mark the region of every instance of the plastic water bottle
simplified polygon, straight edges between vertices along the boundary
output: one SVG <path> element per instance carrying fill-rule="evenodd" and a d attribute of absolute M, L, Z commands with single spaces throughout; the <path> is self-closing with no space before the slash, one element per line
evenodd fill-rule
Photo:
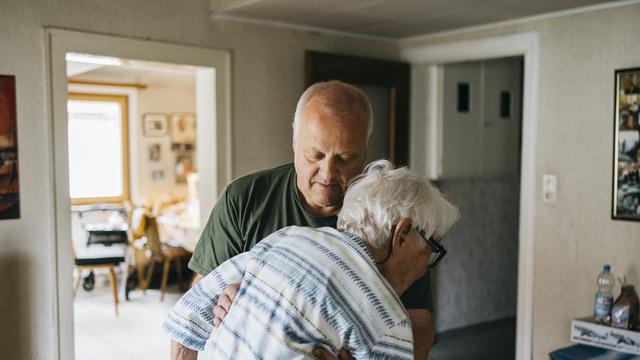
<path fill-rule="evenodd" d="M 615 281 L 614 277 L 610 271 L 610 265 L 606 263 L 603 267 L 603 271 L 599 274 L 597 278 L 598 290 L 595 296 L 595 308 L 594 313 L 595 321 L 600 323 L 609 324 L 611 317 L 611 312 L 613 301 L 613 289 Z"/>

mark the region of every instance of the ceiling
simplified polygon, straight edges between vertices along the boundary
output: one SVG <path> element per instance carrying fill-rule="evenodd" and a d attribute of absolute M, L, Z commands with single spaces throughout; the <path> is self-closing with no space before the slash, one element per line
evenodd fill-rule
<path fill-rule="evenodd" d="M 283 23 L 298 26 L 303 26 L 397 39 L 481 25 L 582 7 L 601 3 L 614 2 L 616 0 L 211 0 L 211 15 L 213 19 L 228 19 Z"/>
<path fill-rule="evenodd" d="M 109 82 L 138 83 L 146 85 L 173 84 L 183 83 L 193 85 L 195 82 L 195 76 L 196 68 L 188 65 L 184 65 L 134 60 L 84 54 L 72 53 L 68 53 L 66 62 L 67 68 L 67 75 L 70 80 L 104 81 Z"/>

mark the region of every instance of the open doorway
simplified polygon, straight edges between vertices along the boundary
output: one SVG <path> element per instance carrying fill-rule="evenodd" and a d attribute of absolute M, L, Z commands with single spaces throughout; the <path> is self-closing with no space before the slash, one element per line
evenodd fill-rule
<path fill-rule="evenodd" d="M 460 210 L 461 220 L 447 235 L 445 241 L 451 257 L 444 259 L 431 275 L 434 292 L 434 326 L 438 338 L 430 353 L 430 358 L 437 360 L 466 359 L 471 352 L 478 359 L 511 359 L 515 358 L 519 235 L 518 231 L 522 106 L 522 82 L 523 58 L 513 57 L 447 64 L 443 65 L 442 84 L 442 144 L 441 169 L 436 184 Z"/>
<path fill-rule="evenodd" d="M 188 259 L 188 250 L 193 250 L 201 225 L 215 202 L 218 193 L 231 177 L 230 146 L 230 53 L 224 51 L 51 29 L 47 31 L 50 52 L 53 153 L 52 165 L 55 173 L 56 215 L 54 290 L 58 359 L 164 357 L 168 355 L 169 341 L 161 335 L 158 327 L 177 295 L 166 295 L 164 301 L 160 301 L 162 290 L 148 290 L 146 297 L 138 287 L 171 282 L 171 272 L 163 272 L 168 267 L 177 275 Z M 154 255 L 168 247 L 182 249 L 182 264 L 163 261 L 172 254 Z M 98 246 L 111 262 L 88 260 L 80 253 Z M 153 344 L 142 345 L 141 339 L 157 338 Z M 156 347 L 159 354 L 152 355 L 147 352 Z M 111 254 L 119 247 L 124 249 L 123 253 Z M 135 219 L 144 219 L 142 227 Z M 207 186 L 198 187 L 199 180 Z M 151 270 L 139 272 L 140 267 Z"/>
<path fill-rule="evenodd" d="M 195 247 L 200 231 L 196 112 L 196 67 L 74 53 L 67 53 L 68 98 L 69 190 L 72 204 L 71 211 L 72 242 L 75 263 L 74 280 L 74 330 L 76 359 L 168 357 L 169 345 L 159 326 L 192 275 L 185 265 Z"/>
<path fill-rule="evenodd" d="M 539 85 L 539 34 L 533 32 L 423 46 L 413 46 L 406 44 L 402 51 L 402 58 L 412 63 L 412 100 L 411 165 L 414 170 L 422 171 L 433 179 L 437 179 L 442 170 L 443 140 L 442 93 L 442 83 L 444 67 L 448 64 L 515 56 L 523 56 L 522 87 L 522 113 L 520 167 L 518 220 L 517 295 L 515 358 L 521 360 L 530 359 L 532 355 L 533 269 L 536 179 L 537 113 Z M 479 254 L 476 256 L 491 256 L 491 254 Z M 457 286 L 454 282 L 446 286 Z"/>

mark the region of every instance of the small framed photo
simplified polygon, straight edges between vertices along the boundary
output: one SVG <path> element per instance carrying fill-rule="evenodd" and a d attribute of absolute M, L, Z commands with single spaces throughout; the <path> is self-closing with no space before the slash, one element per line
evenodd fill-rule
<path fill-rule="evenodd" d="M 165 176 L 164 170 L 152 170 L 151 175 L 152 180 L 155 182 L 161 182 L 164 180 Z"/>
<path fill-rule="evenodd" d="M 159 143 L 153 143 L 148 145 L 148 160 L 151 162 L 159 162 L 161 158 L 161 144 Z"/>
<path fill-rule="evenodd" d="M 612 210 L 612 219 L 640 221 L 640 67 L 639 68 L 615 70 L 614 134 L 614 156 Z"/>
<path fill-rule="evenodd" d="M 171 115 L 171 137 L 172 143 L 191 144 L 195 143 L 196 139 L 196 122 L 195 115 L 190 113 L 175 113 Z"/>
<path fill-rule="evenodd" d="M 167 124 L 168 120 L 166 114 L 158 113 L 147 113 L 143 115 L 143 131 L 145 136 L 157 137 L 162 136 L 166 136 L 168 127 Z"/>
<path fill-rule="evenodd" d="M 177 184 L 186 184 L 186 179 L 188 174 L 195 171 L 195 165 L 193 161 L 193 157 L 191 153 L 186 152 L 184 153 L 179 153 L 176 155 L 175 166 L 175 178 Z"/>

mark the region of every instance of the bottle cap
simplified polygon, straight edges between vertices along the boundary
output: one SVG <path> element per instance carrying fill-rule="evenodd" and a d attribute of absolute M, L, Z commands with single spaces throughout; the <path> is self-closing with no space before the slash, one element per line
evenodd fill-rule
<path fill-rule="evenodd" d="M 610 264 L 605 264 L 603 267 L 604 271 L 605 271 L 609 272 L 610 270 Z"/>

